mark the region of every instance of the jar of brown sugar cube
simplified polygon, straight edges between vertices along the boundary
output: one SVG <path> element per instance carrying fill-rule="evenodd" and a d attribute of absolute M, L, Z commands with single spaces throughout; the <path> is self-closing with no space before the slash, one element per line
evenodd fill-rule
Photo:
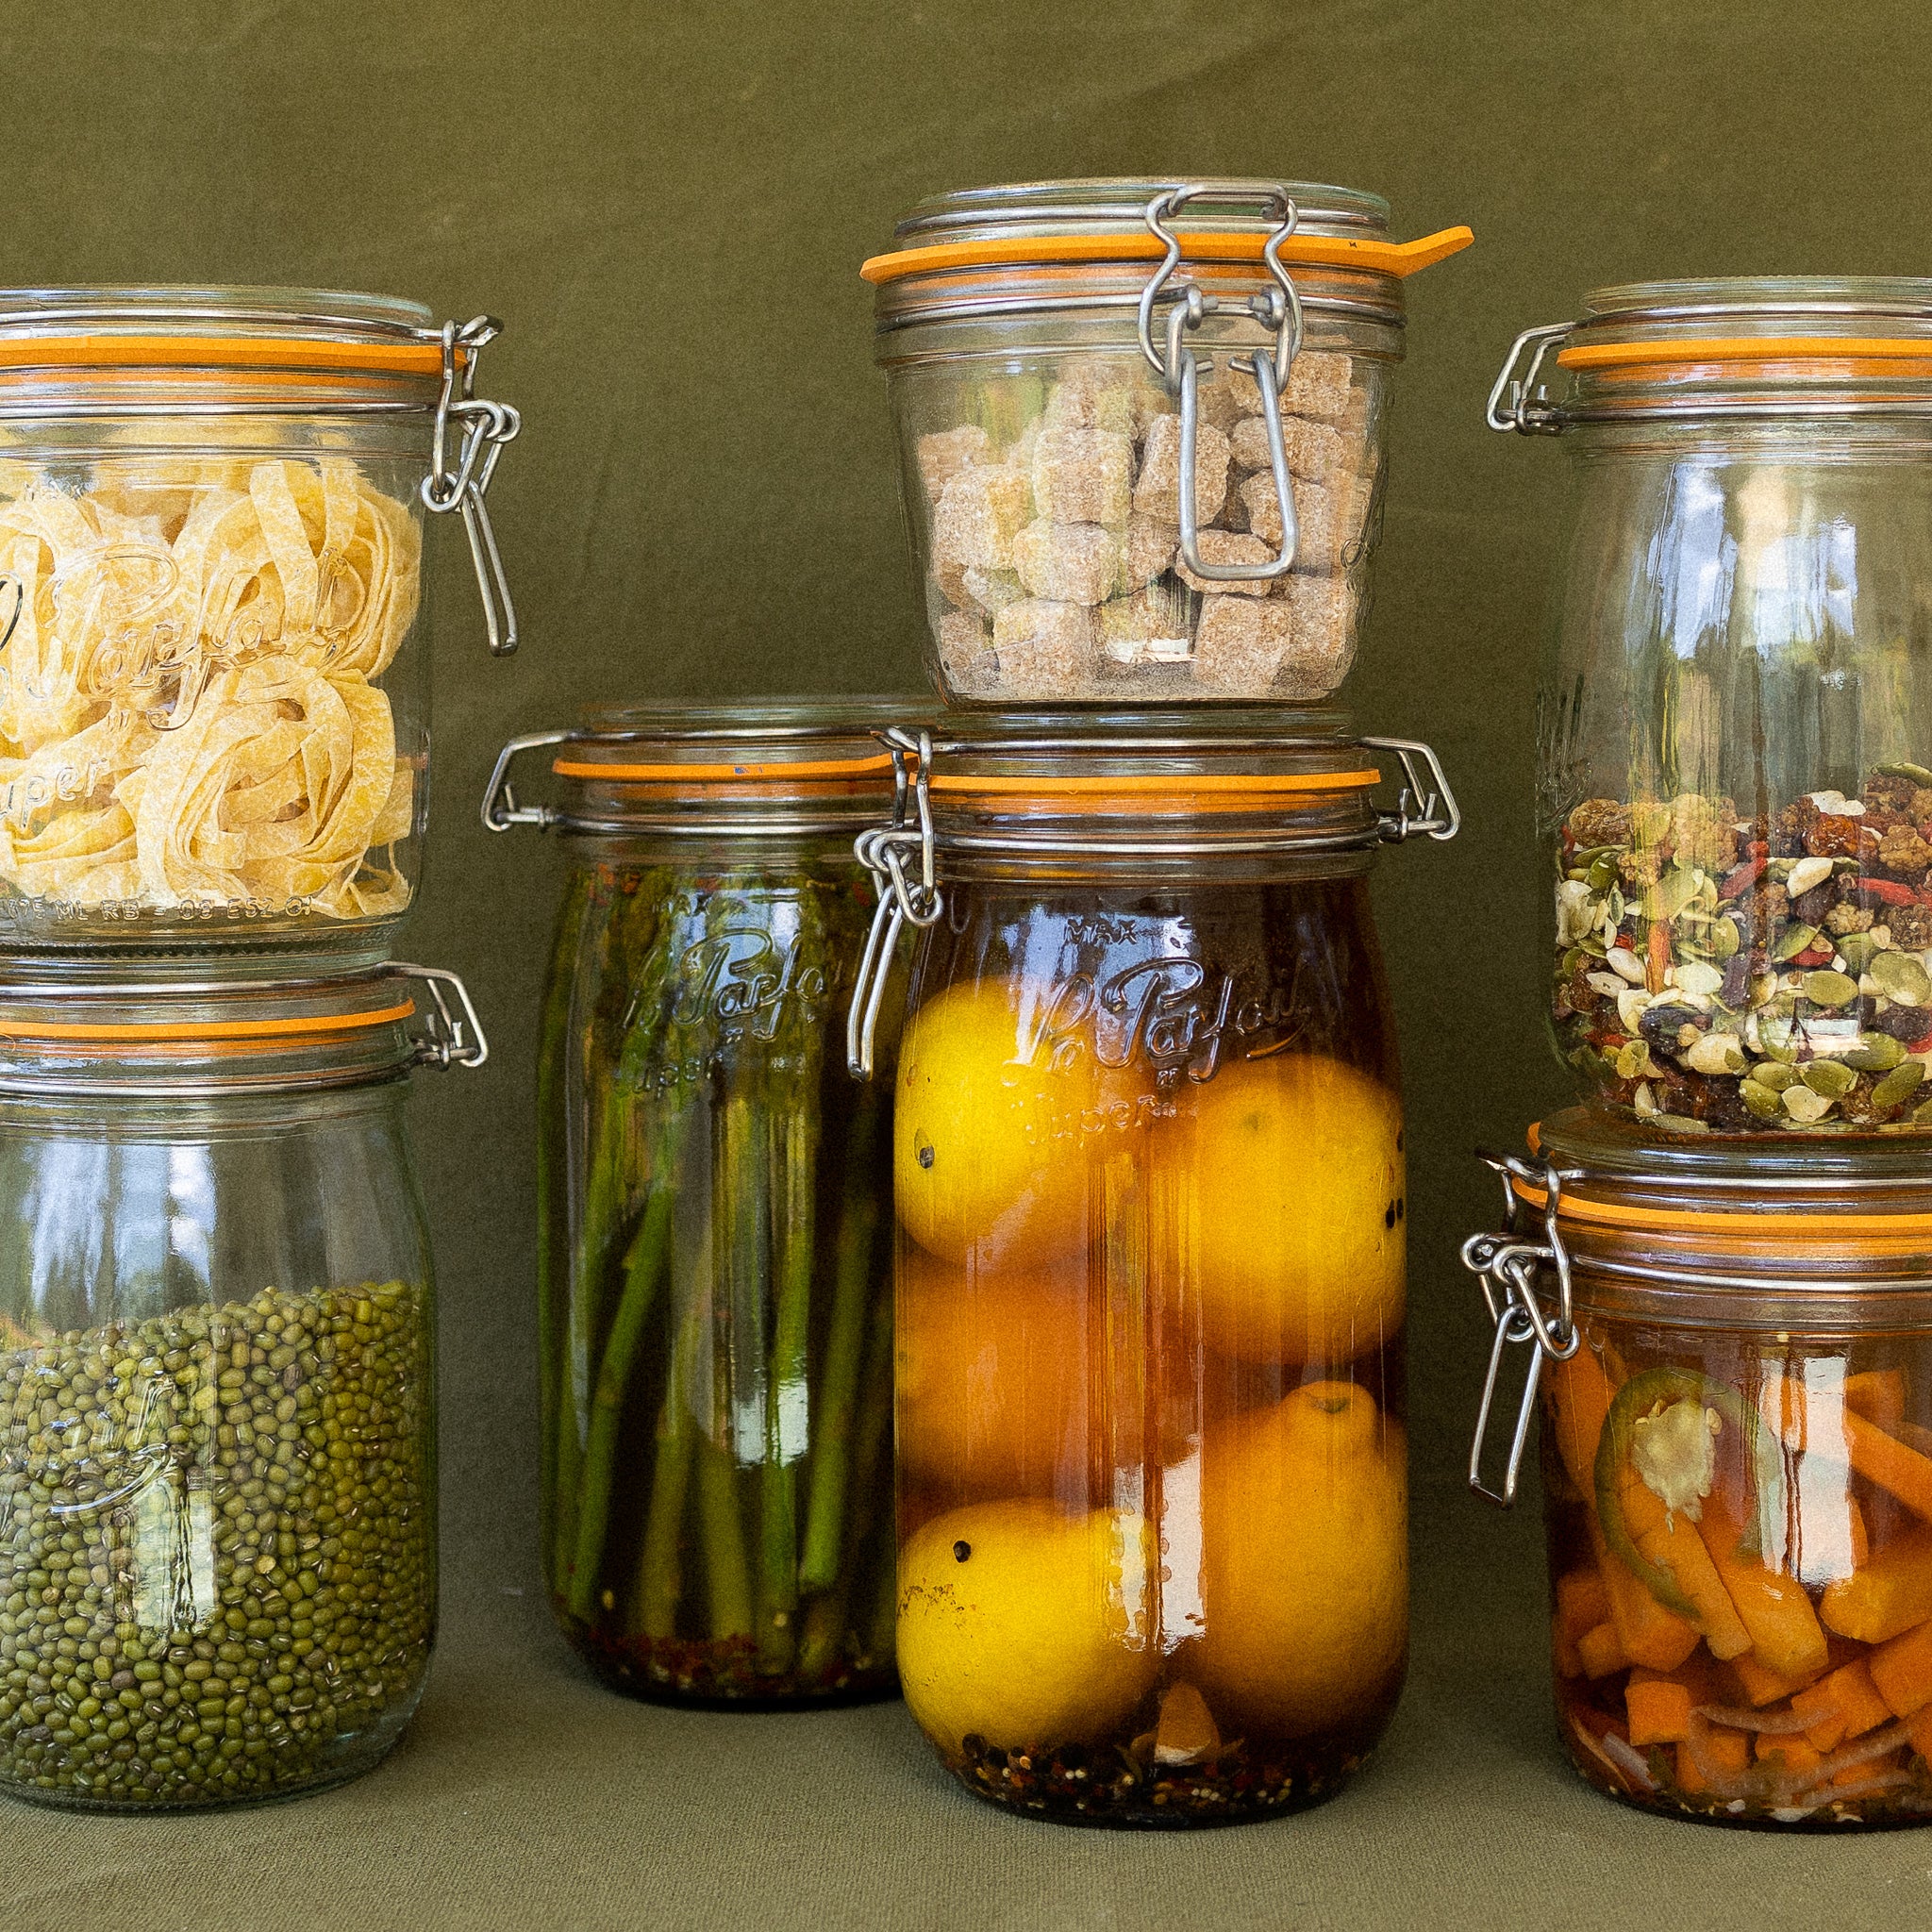
<path fill-rule="evenodd" d="M 1380 510 L 1387 377 L 1403 346 L 1403 276 L 1468 244 L 1464 227 L 1402 245 L 1387 241 L 1387 203 L 1357 191 L 1292 182 L 1104 179 L 1000 187 L 941 195 L 918 206 L 897 225 L 895 249 L 863 267 L 877 291 L 878 358 L 889 373 L 908 522 L 928 614 L 927 662 L 949 703 L 1321 700 L 1339 688 L 1354 658 Z"/>

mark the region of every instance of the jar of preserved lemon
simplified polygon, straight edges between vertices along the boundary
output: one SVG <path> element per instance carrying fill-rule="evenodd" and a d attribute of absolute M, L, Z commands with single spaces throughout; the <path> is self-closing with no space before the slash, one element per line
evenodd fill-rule
<path fill-rule="evenodd" d="M 852 1020 L 853 1061 L 866 1069 L 879 967 L 904 924 L 919 927 L 894 1103 L 900 1673 L 908 1704 L 948 1766 L 970 1790 L 1007 1807 L 1077 1822 L 1162 1825 L 1219 1822 L 1307 1805 L 1337 1790 L 1379 1738 L 1403 1680 L 1407 1642 L 1404 1149 L 1394 1039 L 1366 887 L 1374 851 L 1391 838 L 1454 835 L 1457 811 L 1426 748 L 1357 738 L 1308 712 L 1019 715 L 950 724 L 944 741 L 893 740 L 908 781 L 896 823 L 860 841 L 885 889 Z M 1377 749 L 1398 753 L 1410 788 L 1389 812 L 1372 804 Z"/>

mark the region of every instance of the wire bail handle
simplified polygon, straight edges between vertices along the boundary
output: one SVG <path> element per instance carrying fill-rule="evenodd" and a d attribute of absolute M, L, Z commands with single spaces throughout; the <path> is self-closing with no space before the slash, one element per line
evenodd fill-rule
<path fill-rule="evenodd" d="M 1229 357 L 1230 369 L 1253 375 L 1259 395 L 1282 529 L 1280 555 L 1261 564 L 1209 564 L 1200 556 L 1196 453 L 1199 422 L 1198 383 L 1204 361 L 1184 349 L 1182 337 L 1221 308 L 1220 300 L 1188 280 L 1174 283 L 1175 303 L 1167 315 L 1165 355 L 1154 342 L 1154 308 L 1183 258 L 1181 242 L 1167 222 L 1190 201 L 1205 194 L 1223 201 L 1255 198 L 1245 185 L 1208 180 L 1177 185 L 1152 197 L 1143 212 L 1146 225 L 1167 252 L 1141 292 L 1138 311 L 1139 339 L 1144 358 L 1179 405 L 1179 541 L 1184 562 L 1194 575 L 1212 583 L 1275 580 L 1292 569 L 1298 532 L 1278 401 L 1303 341 L 1304 322 L 1300 296 L 1280 258 L 1280 250 L 1298 225 L 1299 209 L 1284 185 L 1273 185 L 1260 198 L 1261 210 L 1277 221 L 1260 251 L 1274 285 L 1250 296 L 1245 307 L 1276 335 L 1272 358 L 1258 352 Z"/>
<path fill-rule="evenodd" d="M 1572 332 L 1574 324 L 1566 323 L 1529 328 L 1516 338 L 1489 396 L 1485 421 L 1491 430 L 1547 435 L 1560 434 L 1566 426 L 1561 408 L 1550 402 L 1541 384 L 1542 367 L 1551 351 Z M 1515 375 L 1526 350 L 1530 350 L 1528 363 L 1520 378 Z"/>
<path fill-rule="evenodd" d="M 525 751 L 570 742 L 576 734 L 563 730 L 551 730 L 522 735 L 509 740 L 499 753 L 487 786 L 481 810 L 483 828 L 493 833 L 504 833 L 518 825 L 534 825 L 539 831 L 548 831 L 559 819 L 555 808 L 545 805 L 521 806 L 509 781 L 509 769 L 515 758 Z"/>
<path fill-rule="evenodd" d="M 1462 1263 L 1478 1276 L 1495 1333 L 1478 1408 L 1468 1471 L 1469 1486 L 1477 1495 L 1505 1508 L 1513 1506 L 1544 1359 L 1559 1363 L 1574 1356 L 1582 1341 L 1574 1321 L 1571 1260 L 1557 1224 L 1563 1181 L 1579 1177 L 1548 1165 L 1540 1171 L 1519 1158 L 1483 1154 L 1479 1157 L 1501 1177 L 1506 1198 L 1506 1223 L 1512 1232 L 1477 1234 L 1462 1244 Z M 1491 1490 L 1482 1479 L 1482 1460 L 1504 1357 L 1509 1346 L 1534 1343 L 1511 1440 L 1501 1490 Z M 1512 1230 L 1521 1209 L 1514 1183 L 1519 1180 L 1545 1189 L 1542 1241 L 1521 1240 Z M 1558 1301 L 1553 1321 L 1545 1311 L 1535 1286 L 1535 1277 L 1546 1268 L 1555 1272 Z"/>
<path fill-rule="evenodd" d="M 1365 747 L 1395 753 L 1402 764 L 1405 781 L 1393 810 L 1379 813 L 1380 833 L 1385 842 L 1401 842 L 1412 837 L 1424 836 L 1439 843 L 1456 839 L 1461 824 L 1460 809 L 1436 750 L 1423 741 L 1382 737 L 1365 737 L 1358 741 Z"/>
<path fill-rule="evenodd" d="M 480 1069 L 488 1060 L 488 1041 L 465 984 L 454 971 L 396 960 L 387 970 L 425 983 L 436 1009 L 427 1016 L 427 1029 L 416 1041 L 416 1061 L 446 1071 L 453 1065 Z M 455 997 L 455 1010 L 444 991 Z"/>
<path fill-rule="evenodd" d="M 442 377 L 432 434 L 431 469 L 420 487 L 421 500 L 431 513 L 460 509 L 483 606 L 489 649 L 493 656 L 512 655 L 518 644 L 517 620 L 508 580 L 484 499 L 503 449 L 521 430 L 521 416 L 515 408 L 475 396 L 475 383 L 482 347 L 502 331 L 500 322 L 481 314 L 459 325 L 446 321 L 441 328 Z M 462 427 L 454 468 L 449 461 L 450 424 L 454 418 Z M 458 376 L 458 348 L 464 350 Z"/>
<path fill-rule="evenodd" d="M 891 726 L 875 734 L 891 753 L 894 777 L 894 810 L 889 825 L 866 829 L 855 841 L 855 854 L 873 874 L 878 897 L 855 982 L 847 1017 L 847 1067 L 855 1079 L 869 1081 L 874 1072 L 876 1025 L 900 933 L 906 924 L 927 928 L 941 918 L 944 905 L 936 878 L 934 829 L 929 798 L 929 778 L 933 758 L 930 732 Z M 918 878 L 908 879 L 907 856 L 917 851 Z"/>

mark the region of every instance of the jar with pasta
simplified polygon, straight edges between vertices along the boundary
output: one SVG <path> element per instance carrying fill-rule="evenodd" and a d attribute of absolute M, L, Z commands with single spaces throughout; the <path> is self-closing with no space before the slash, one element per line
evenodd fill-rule
<path fill-rule="evenodd" d="M 252 958 L 273 972 L 364 966 L 381 958 L 416 890 L 428 774 L 428 662 L 423 617 L 425 511 L 459 511 L 470 538 L 493 649 L 513 647 L 514 625 L 483 497 L 497 455 L 518 427 L 516 412 L 475 393 L 478 355 L 498 326 L 487 318 L 437 327 L 427 308 L 397 299 L 286 290 L 96 289 L 0 293 L 0 950 L 86 974 L 115 958 L 154 965 L 216 952 Z"/>

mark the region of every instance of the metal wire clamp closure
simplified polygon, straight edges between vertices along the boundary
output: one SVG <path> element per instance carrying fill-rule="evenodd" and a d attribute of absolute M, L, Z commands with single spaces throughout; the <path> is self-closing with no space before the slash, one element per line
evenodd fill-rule
<path fill-rule="evenodd" d="M 1542 367 L 1552 349 L 1571 334 L 1574 325 L 1566 323 L 1529 328 L 1516 338 L 1488 398 L 1485 422 L 1491 430 L 1547 435 L 1560 434 L 1565 426 L 1563 412 L 1540 388 Z M 1530 351 L 1527 366 L 1519 379 L 1516 373 L 1526 350 Z"/>
<path fill-rule="evenodd" d="M 1468 1473 L 1469 1486 L 1477 1495 L 1505 1508 L 1513 1506 L 1544 1359 L 1559 1363 L 1574 1356 L 1582 1341 L 1574 1322 L 1571 1262 L 1557 1224 L 1562 1185 L 1579 1176 L 1548 1166 L 1539 1171 L 1519 1158 L 1482 1154 L 1479 1158 L 1501 1176 L 1509 1224 L 1520 1219 L 1521 1205 L 1512 1183 L 1519 1178 L 1546 1190 L 1542 1241 L 1524 1240 L 1512 1233 L 1479 1233 L 1463 1243 L 1461 1260 L 1478 1277 L 1495 1331 L 1473 1439 Z M 1482 1461 L 1504 1357 L 1510 1345 L 1533 1343 L 1500 1491 L 1490 1489 L 1483 1479 Z M 1554 1318 L 1546 1313 L 1534 1282 L 1544 1268 L 1555 1272 L 1558 1299 Z"/>
<path fill-rule="evenodd" d="M 1277 183 L 1261 199 L 1262 209 L 1278 220 L 1261 251 L 1274 286 L 1250 297 L 1246 306 L 1256 319 L 1275 331 L 1274 353 L 1231 356 L 1229 367 L 1253 375 L 1259 394 L 1282 528 L 1280 555 L 1261 564 L 1209 564 L 1200 556 L 1196 450 L 1199 422 L 1198 385 L 1201 369 L 1212 365 L 1184 349 L 1183 337 L 1220 308 L 1220 299 L 1185 281 L 1174 285 L 1175 303 L 1167 316 L 1165 355 L 1154 341 L 1154 308 L 1182 258 L 1181 242 L 1167 223 L 1187 202 L 1206 194 L 1223 200 L 1253 198 L 1245 184 L 1202 181 L 1175 186 L 1151 198 L 1143 214 L 1146 224 L 1167 253 L 1141 292 L 1138 308 L 1140 342 L 1144 358 L 1179 404 L 1179 545 L 1188 569 L 1210 583 L 1275 580 L 1291 570 L 1299 537 L 1278 402 L 1303 341 L 1302 301 L 1278 253 L 1297 225 L 1300 211 L 1285 187 Z"/>
<path fill-rule="evenodd" d="M 433 430 L 431 470 L 421 485 L 421 499 L 430 513 L 461 512 L 483 607 L 489 648 L 495 657 L 512 655 L 518 644 L 517 619 L 508 581 L 484 499 L 503 449 L 520 432 L 521 417 L 514 408 L 475 396 L 475 382 L 482 347 L 501 332 L 501 324 L 485 314 L 459 325 L 446 321 L 441 329 L 442 376 Z M 455 463 L 450 462 L 450 425 L 453 420 L 461 425 Z M 457 348 L 466 350 L 458 375 Z"/>
<path fill-rule="evenodd" d="M 508 741 L 498 755 L 488 784 L 481 809 L 482 824 L 487 831 L 504 833 L 518 825 L 533 825 L 541 831 L 549 831 L 560 816 L 555 808 L 546 805 L 520 806 L 509 781 L 509 768 L 516 758 L 525 751 L 553 746 L 572 741 L 575 734 L 561 729 L 525 734 Z"/>
<path fill-rule="evenodd" d="M 487 1039 L 464 982 L 454 971 L 396 960 L 385 970 L 424 982 L 436 1008 L 427 1018 L 427 1030 L 415 1041 L 415 1061 L 446 1071 L 453 1065 L 480 1069 L 489 1058 Z M 456 1000 L 454 1010 L 444 989 Z"/>
<path fill-rule="evenodd" d="M 1461 824 L 1460 810 L 1436 750 L 1424 742 L 1380 737 L 1366 737 L 1358 741 L 1365 747 L 1394 753 L 1403 766 L 1405 782 L 1393 812 L 1381 812 L 1379 821 L 1382 839 L 1388 842 L 1400 842 L 1413 836 L 1424 836 L 1438 842 L 1447 842 L 1457 836 Z"/>
<path fill-rule="evenodd" d="M 891 753 L 894 777 L 894 813 L 888 826 L 869 828 L 855 840 L 855 854 L 873 874 L 878 897 L 854 985 L 847 1018 L 847 1066 L 852 1077 L 868 1082 L 874 1074 L 876 1025 L 899 938 L 904 926 L 929 927 L 942 916 L 943 901 L 936 880 L 935 835 L 929 797 L 932 747 L 929 731 L 890 727 L 878 735 Z M 907 877 L 907 858 L 918 854 L 918 879 Z"/>

